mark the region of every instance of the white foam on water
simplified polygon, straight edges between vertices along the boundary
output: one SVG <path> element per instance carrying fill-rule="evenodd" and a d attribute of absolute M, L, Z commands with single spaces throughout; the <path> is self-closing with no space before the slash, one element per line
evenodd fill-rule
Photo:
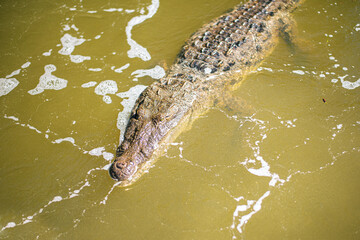
<path fill-rule="evenodd" d="M 118 182 L 114 183 L 114 184 L 109 191 L 102 201 L 100 201 L 100 205 L 101 204 L 105 205 L 107 200 L 108 200 L 108 197 L 115 188 L 117 186 L 121 184 L 121 182 Z"/>
<path fill-rule="evenodd" d="M 65 199 L 64 198 L 60 196 L 56 196 L 45 205 L 32 215 L 27 216 L 22 218 L 21 222 L 18 223 L 12 222 L 7 223 L 0 231 L 0 232 L 4 231 L 4 230 L 9 228 L 13 228 L 17 226 L 24 225 L 28 223 L 32 222 L 33 218 L 37 216 L 37 215 L 42 213 L 44 209 L 51 205 L 52 204 L 56 202 L 60 202 Z"/>
<path fill-rule="evenodd" d="M 110 68 L 115 72 L 118 73 L 122 73 L 124 69 L 125 70 L 126 69 L 131 65 L 128 63 L 123 66 L 119 68 L 115 69 L 114 65 L 113 67 Z"/>
<path fill-rule="evenodd" d="M 105 160 L 109 161 L 113 159 L 114 158 L 114 154 L 107 152 L 103 152 L 103 154 L 102 155 Z"/>
<path fill-rule="evenodd" d="M 110 8 L 108 9 L 103 9 L 103 11 L 108 12 L 122 12 L 123 10 L 123 8 Z"/>
<path fill-rule="evenodd" d="M 103 151 L 106 149 L 103 147 L 97 147 L 99 148 L 95 148 L 89 151 L 89 154 L 93 156 L 101 156 Z"/>
<path fill-rule="evenodd" d="M 16 70 L 15 70 L 10 74 L 6 76 L 6 78 L 10 78 L 19 74 L 21 70 L 22 69 L 18 69 Z"/>
<path fill-rule="evenodd" d="M 74 63 L 81 63 L 86 60 L 91 60 L 91 57 L 90 56 L 74 55 L 70 55 L 70 60 Z"/>
<path fill-rule="evenodd" d="M 254 214 L 261 210 L 263 200 L 270 195 L 270 191 L 266 191 L 256 202 L 255 201 L 248 201 L 247 204 L 248 205 L 238 205 L 235 210 L 233 214 L 234 219 L 240 215 L 240 211 L 241 212 L 248 210 L 253 204 L 252 208 L 252 211 L 249 213 L 245 215 L 241 216 L 240 220 L 239 218 L 239 223 L 236 228 L 240 234 L 241 232 L 242 234 L 244 225 L 249 221 Z M 231 227 L 234 227 L 234 223 L 233 226 Z M 252 203 L 254 203 L 255 202 L 255 204 Z"/>
<path fill-rule="evenodd" d="M 354 26 L 355 31 L 360 31 L 360 23 L 358 23 L 359 24 L 356 24 L 355 28 Z"/>
<path fill-rule="evenodd" d="M 113 159 L 114 157 L 115 156 L 111 153 L 105 151 L 105 147 L 97 147 L 99 148 L 95 148 L 87 152 L 89 155 L 96 156 L 102 156 L 105 160 L 109 161 Z"/>
<path fill-rule="evenodd" d="M 50 56 L 52 52 L 52 49 L 51 49 L 47 52 L 45 52 L 41 55 L 46 56 Z"/>
<path fill-rule="evenodd" d="M 105 152 L 105 148 L 103 147 L 97 147 L 99 148 L 95 148 L 89 151 L 88 153 L 93 156 L 102 156 L 105 160 L 109 161 L 113 159 L 114 157 L 115 156 L 111 153 L 107 152 Z"/>
<path fill-rule="evenodd" d="M 118 88 L 116 82 L 112 80 L 104 80 L 106 81 L 102 81 L 95 89 L 95 93 L 98 95 L 102 95 L 103 97 L 103 101 L 108 104 L 110 104 L 112 101 L 110 97 L 111 96 L 106 96 L 109 94 L 115 94 L 118 90 Z"/>
<path fill-rule="evenodd" d="M 338 77 L 340 80 L 342 84 L 342 87 L 346 89 L 351 90 L 355 89 L 360 86 L 360 78 L 356 81 L 355 82 L 351 82 L 344 79 L 349 75 L 344 75 L 346 76 L 340 76 Z"/>
<path fill-rule="evenodd" d="M 103 70 L 100 68 L 88 68 L 89 71 L 98 72 Z"/>
<path fill-rule="evenodd" d="M 147 7 L 148 11 L 148 14 L 144 15 L 137 16 L 131 19 L 128 23 L 126 27 L 126 29 L 127 41 L 130 46 L 130 50 L 127 53 L 129 57 L 129 58 L 133 58 L 137 57 L 142 59 L 143 61 L 147 61 L 151 59 L 151 57 L 147 49 L 138 44 L 138 43 L 131 38 L 132 36 L 131 32 L 133 27 L 137 25 L 154 16 L 158 9 L 160 4 L 158 0 L 152 0 L 152 4 Z"/>
<path fill-rule="evenodd" d="M 63 26 L 63 30 L 65 31 L 69 31 L 71 29 L 69 25 L 67 24 Z"/>
<path fill-rule="evenodd" d="M 72 29 L 76 30 L 74 31 L 79 31 L 79 27 L 78 29 L 73 23 L 71 26 Z"/>
<path fill-rule="evenodd" d="M 94 81 L 90 81 L 90 82 L 85 83 L 80 86 L 83 88 L 88 88 L 93 87 L 98 83 Z"/>
<path fill-rule="evenodd" d="M 75 37 L 72 37 L 70 34 L 66 33 L 60 40 L 62 44 L 63 47 L 58 51 L 59 54 L 66 55 L 71 55 L 71 54 L 75 49 L 75 47 L 80 45 L 86 41 L 85 39 L 79 39 Z"/>
<path fill-rule="evenodd" d="M 19 83 L 19 81 L 17 79 L 13 78 L 0 78 L 0 96 L 2 96 L 6 95 L 16 88 Z"/>
<path fill-rule="evenodd" d="M 60 90 L 66 87 L 68 81 L 64 79 L 55 76 L 51 74 L 56 70 L 56 66 L 52 64 L 49 64 L 44 67 L 45 72 L 40 78 L 38 85 L 33 89 L 28 91 L 29 94 L 34 95 L 41 93 L 45 90 Z"/>
<path fill-rule="evenodd" d="M 264 70 L 271 72 L 275 72 L 274 71 L 272 68 L 266 67 L 258 67 L 256 71 L 259 71 L 257 72 Z"/>
<path fill-rule="evenodd" d="M 24 69 L 29 67 L 31 65 L 31 61 L 30 63 L 29 61 L 25 63 L 20 67 Z"/>
<path fill-rule="evenodd" d="M 63 198 L 60 196 L 56 196 L 53 198 L 54 199 L 49 202 L 49 203 L 58 202 L 60 202 Z"/>
<path fill-rule="evenodd" d="M 268 163 L 264 160 L 260 153 L 260 145 L 259 145 L 263 140 L 267 138 L 267 135 L 263 133 L 262 135 L 261 133 L 262 139 L 255 142 L 255 146 L 250 146 L 254 152 L 254 155 L 255 159 L 250 159 L 246 158 L 244 165 L 249 172 L 254 175 L 264 177 L 271 177 L 271 179 L 269 183 L 269 186 L 274 186 L 279 182 L 282 184 L 286 181 L 282 179 L 281 180 L 278 174 L 270 172 L 270 167 Z M 260 168 L 255 168 L 249 167 L 248 168 L 247 163 L 255 163 L 258 162 L 262 165 L 261 166 Z M 265 127 L 264 126 L 260 126 L 260 129 Z M 258 120 L 259 123 L 262 120 Z M 257 120 L 253 119 L 251 119 L 255 121 Z"/>
<path fill-rule="evenodd" d="M 70 137 L 65 137 L 67 138 L 62 138 L 54 140 L 53 143 L 59 144 L 60 143 L 65 142 L 69 142 L 73 144 L 74 146 L 75 142 L 74 138 Z"/>
<path fill-rule="evenodd" d="M 12 121 L 18 122 L 19 120 L 20 119 L 14 116 L 7 116 L 5 113 L 4 118 L 14 120 Z"/>
<path fill-rule="evenodd" d="M 123 141 L 125 129 L 129 119 L 131 111 L 135 104 L 136 100 L 139 96 L 146 88 L 146 86 L 142 85 L 136 85 L 128 90 L 127 92 L 124 92 L 116 94 L 118 97 L 123 98 L 123 99 L 121 103 L 123 105 L 124 109 L 118 114 L 117 123 L 117 127 L 120 131 L 120 143 Z"/>
<path fill-rule="evenodd" d="M 139 69 L 133 72 L 131 75 L 135 75 L 136 78 L 144 77 L 145 76 L 149 76 L 155 79 L 160 79 L 166 75 L 165 70 L 161 67 L 158 65 L 151 69 Z"/>
<path fill-rule="evenodd" d="M 42 134 L 42 132 L 33 126 L 29 124 L 21 123 L 20 124 L 19 118 L 18 118 L 14 116 L 7 116 L 5 113 L 4 118 L 9 119 L 14 121 L 16 125 L 19 125 L 23 127 L 27 127 L 27 128 L 36 132 L 40 134 Z"/>
<path fill-rule="evenodd" d="M 301 70 L 293 70 L 292 72 L 296 74 L 303 75 L 305 74 L 305 72 Z"/>

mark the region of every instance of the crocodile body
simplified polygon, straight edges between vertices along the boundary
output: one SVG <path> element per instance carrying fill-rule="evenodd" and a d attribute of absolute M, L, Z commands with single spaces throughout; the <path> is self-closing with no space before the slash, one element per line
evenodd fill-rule
<path fill-rule="evenodd" d="M 170 142 L 197 117 L 207 112 L 217 99 L 221 98 L 227 90 L 236 88 L 247 73 L 258 66 L 263 59 L 270 54 L 276 45 L 281 31 L 288 28 L 290 20 L 289 13 L 293 11 L 299 3 L 299 0 L 251 0 L 243 5 L 236 7 L 231 11 L 219 17 L 205 25 L 194 34 L 190 38 L 182 48 L 178 57 L 166 76 L 159 81 L 152 84 L 139 96 L 133 109 L 124 135 L 124 139 L 117 150 L 115 159 L 109 170 L 111 177 L 122 182 L 124 186 L 128 185 L 134 182 L 157 156 L 166 144 Z"/>

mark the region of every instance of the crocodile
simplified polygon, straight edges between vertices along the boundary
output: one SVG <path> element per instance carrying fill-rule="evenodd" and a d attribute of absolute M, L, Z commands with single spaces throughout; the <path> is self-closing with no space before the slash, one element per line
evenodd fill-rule
<path fill-rule="evenodd" d="M 109 169 L 110 176 L 114 179 L 120 181 L 122 186 L 127 186 L 135 182 L 153 163 L 165 149 L 167 144 L 173 141 L 183 130 L 188 129 L 196 118 L 206 113 L 213 106 L 218 103 L 232 103 L 238 101 L 226 100 L 230 91 L 237 88 L 248 73 L 258 67 L 264 58 L 272 52 L 277 44 L 278 39 L 282 36 L 291 41 L 293 37 L 294 23 L 291 14 L 303 0 L 252 0 L 238 6 L 203 26 L 186 41 L 173 65 L 169 69 L 165 77 L 151 84 L 140 94 L 130 115 L 129 121 L 124 134 L 124 139 L 116 151 L 116 157 Z"/>

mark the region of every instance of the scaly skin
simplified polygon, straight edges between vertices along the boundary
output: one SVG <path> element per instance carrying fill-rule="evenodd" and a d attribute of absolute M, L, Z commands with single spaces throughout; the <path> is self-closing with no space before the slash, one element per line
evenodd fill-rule
<path fill-rule="evenodd" d="M 225 95 L 223 91 L 234 90 L 247 73 L 258 66 L 265 57 L 270 54 L 276 45 L 281 31 L 289 31 L 290 13 L 299 4 L 299 0 L 252 0 L 205 25 L 199 30 L 187 41 L 169 72 L 163 79 L 150 85 L 139 97 L 133 109 L 125 132 L 123 141 L 117 150 L 116 157 L 109 170 L 111 177 L 122 182 L 123 187 L 133 183 L 157 156 L 167 143 L 171 141 L 198 116 L 207 112 L 210 107 L 214 105 L 214 101 Z"/>

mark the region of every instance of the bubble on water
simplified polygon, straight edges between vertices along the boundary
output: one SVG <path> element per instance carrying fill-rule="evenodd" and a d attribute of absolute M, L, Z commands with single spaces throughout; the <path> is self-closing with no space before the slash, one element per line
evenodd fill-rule
<path fill-rule="evenodd" d="M 106 81 L 102 81 L 95 89 L 95 93 L 98 95 L 102 95 L 103 97 L 103 101 L 108 104 L 110 104 L 112 101 L 110 96 L 107 96 L 107 94 L 115 94 L 118 90 L 118 88 L 116 82 L 112 80 L 104 80 Z"/>
<path fill-rule="evenodd" d="M 136 85 L 128 90 L 127 92 L 124 92 L 116 94 L 119 97 L 124 98 L 121 103 L 124 107 L 123 111 L 118 114 L 117 123 L 117 127 L 120 131 L 120 142 L 122 142 L 124 137 L 124 133 L 130 116 L 131 111 L 134 106 L 136 100 L 139 96 L 146 88 L 146 86 L 142 85 Z"/>
<path fill-rule="evenodd" d="M 34 95 L 41 93 L 45 90 L 60 90 L 66 87 L 68 81 L 64 79 L 56 77 L 50 73 L 54 72 L 56 70 L 56 66 L 51 64 L 44 66 L 45 73 L 40 77 L 40 79 L 38 85 L 33 89 L 28 91 L 29 94 Z"/>
<path fill-rule="evenodd" d="M 12 90 L 16 88 L 19 83 L 19 81 L 17 79 L 13 78 L 8 78 L 10 79 L 4 78 L 0 78 L 0 96 L 2 96 L 6 95 L 12 91 Z"/>

